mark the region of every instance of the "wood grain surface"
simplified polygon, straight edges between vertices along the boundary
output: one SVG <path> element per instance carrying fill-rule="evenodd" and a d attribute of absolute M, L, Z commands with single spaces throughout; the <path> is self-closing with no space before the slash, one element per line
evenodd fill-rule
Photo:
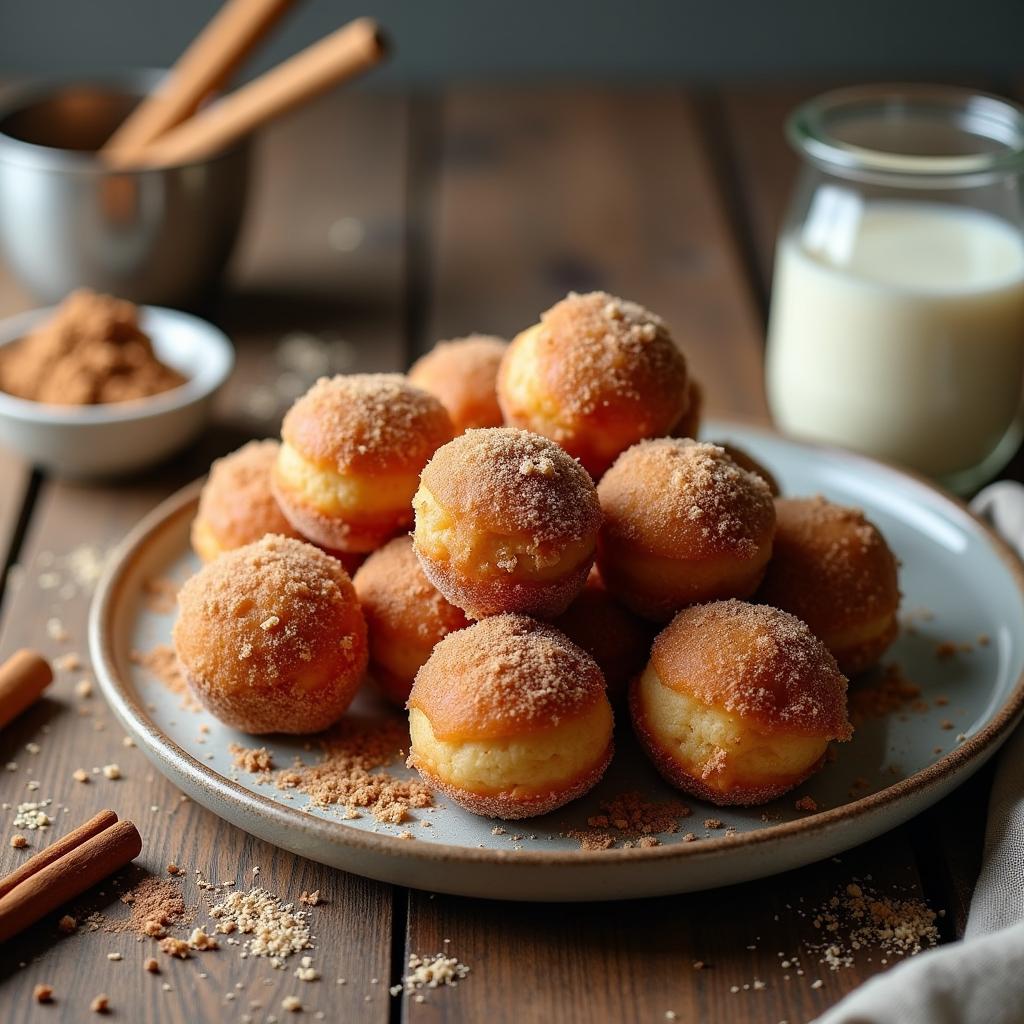
<path fill-rule="evenodd" d="M 512 336 L 569 289 L 607 288 L 646 303 L 670 320 L 708 394 L 711 413 L 766 419 L 760 369 L 770 254 L 794 164 L 781 137 L 781 117 L 808 89 L 765 91 L 454 90 L 441 96 L 335 95 L 287 118 L 262 137 L 251 211 L 229 287 L 202 312 L 225 328 L 238 348 L 238 370 L 220 402 L 216 427 L 192 451 L 128 484 L 71 485 L 39 477 L 0 452 L 0 558 L 7 549 L 19 568 L 0 605 L 0 657 L 27 643 L 55 656 L 74 651 L 85 657 L 86 588 L 64 596 L 48 574 L 68 575 L 62 557 L 84 543 L 105 551 L 155 503 L 248 437 L 274 435 L 289 398 L 317 370 L 398 370 L 437 339 L 481 330 Z M 377 1021 L 633 1021 L 768 1022 L 809 1020 L 884 966 L 879 952 L 865 949 L 851 968 L 829 972 L 808 949 L 821 939 L 808 911 L 859 877 L 949 909 L 944 938 L 962 921 L 977 861 L 981 815 L 975 811 L 970 842 L 951 842 L 940 812 L 841 857 L 767 881 L 670 899 L 586 906 L 506 904 L 400 890 L 328 869 L 260 843 L 185 800 L 130 747 L 98 694 L 82 699 L 74 690 L 85 669 L 61 672 L 47 697 L 0 736 L 0 766 L 1 801 L 52 799 L 54 838 L 106 805 L 137 822 L 146 844 L 136 867 L 83 900 L 82 908 L 123 915 L 117 893 L 146 873 L 162 875 L 170 860 L 190 870 L 184 885 L 189 902 L 206 907 L 193 872 L 219 882 L 258 883 L 290 900 L 318 888 L 326 902 L 311 910 L 318 981 L 307 983 L 229 946 L 179 962 L 161 956 L 161 976 L 141 970 L 154 946 L 126 933 L 93 932 L 58 938 L 52 918 L 29 930 L 0 961 L 0 1019 L 18 1022 L 90 1020 L 89 1001 L 104 991 L 118 1020 L 166 1022 L 289 1019 L 280 1003 L 287 994 L 301 998 L 306 1019 Z M 425 1002 L 388 996 L 410 955 L 443 952 L 459 957 L 472 972 L 457 988 L 430 992 Z M 12 850 L 5 827 L 0 844 L 0 872 L 22 861 L 45 837 L 32 832 L 29 851 Z M 25 303 L 9 279 L 0 273 L 0 316 Z M 31 989 L 41 982 L 55 987 L 55 1005 L 34 1004 Z M 124 777 L 110 781 L 91 769 L 118 762 Z M 984 806 L 985 779 L 972 786 L 974 807 Z M 68 639 L 56 642 L 52 618 L 59 618 Z M 799 954 L 803 975 L 780 965 Z M 71 779 L 79 766 L 91 774 L 86 785 Z M 309 342 L 330 365 L 309 361 Z"/>

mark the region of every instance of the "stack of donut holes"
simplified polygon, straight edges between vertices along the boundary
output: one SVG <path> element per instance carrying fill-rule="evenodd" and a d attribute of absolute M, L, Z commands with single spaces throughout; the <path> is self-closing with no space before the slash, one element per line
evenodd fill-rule
<path fill-rule="evenodd" d="M 613 707 L 629 715 L 642 748 L 670 785 L 717 805 L 752 805 L 775 799 L 822 766 L 830 743 L 850 738 L 846 678 L 874 666 L 896 636 L 899 596 L 896 560 L 878 529 L 859 512 L 816 497 L 781 497 L 773 475 L 741 449 L 696 440 L 705 395 L 664 320 L 637 304 L 598 292 L 568 295 L 510 342 L 480 334 L 441 343 L 403 374 L 359 374 L 320 379 L 284 416 L 280 441 L 253 442 L 213 464 L 192 529 L 193 549 L 206 564 L 181 590 L 173 641 L 194 693 L 222 721 L 249 732 L 310 732 L 328 727 L 344 713 L 365 678 L 410 717 L 410 765 L 457 803 L 478 814 L 514 820 L 550 812 L 591 789 L 613 757 Z"/>

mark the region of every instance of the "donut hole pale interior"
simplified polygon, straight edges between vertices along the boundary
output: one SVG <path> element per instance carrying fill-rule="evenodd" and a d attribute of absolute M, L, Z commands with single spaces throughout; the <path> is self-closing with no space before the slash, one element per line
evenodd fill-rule
<path fill-rule="evenodd" d="M 581 714 L 522 736 L 458 740 L 441 740 L 436 737 L 427 715 L 417 708 L 410 709 L 411 751 L 418 767 L 446 784 L 481 795 L 499 794 L 526 799 L 573 782 L 590 772 L 603 760 L 612 737 L 612 712 L 606 699 L 600 699 Z"/>

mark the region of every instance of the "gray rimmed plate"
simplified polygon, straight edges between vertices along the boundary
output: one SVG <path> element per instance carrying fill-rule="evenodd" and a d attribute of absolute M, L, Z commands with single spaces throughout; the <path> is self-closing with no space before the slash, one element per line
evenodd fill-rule
<path fill-rule="evenodd" d="M 787 495 L 821 493 L 838 502 L 861 506 L 882 529 L 901 561 L 904 630 L 889 656 L 921 690 L 920 697 L 889 713 L 862 721 L 852 742 L 838 746 L 836 759 L 797 791 L 765 807 L 720 809 L 688 799 L 694 814 L 656 847 L 586 851 L 566 833 L 583 828 L 602 800 L 636 789 L 654 800 L 674 797 L 633 744 L 624 715 L 619 715 L 616 758 L 599 788 L 580 801 L 551 815 L 507 826 L 496 836 L 493 823 L 443 801 L 438 809 L 413 812 L 433 827 L 383 825 L 368 815 L 345 821 L 342 808 L 309 807 L 304 796 L 235 769 L 229 744 L 267 745 L 279 765 L 316 760 L 315 745 L 300 737 L 250 738 L 218 723 L 209 713 L 183 710 L 181 697 L 132 662 L 131 652 L 168 642 L 174 615 L 154 610 L 144 593 L 146 582 L 156 577 L 185 578 L 198 567 L 187 540 L 199 484 L 179 492 L 146 517 L 121 545 L 95 595 L 90 622 L 90 650 L 100 686 L 120 720 L 155 766 L 188 795 L 238 827 L 288 850 L 341 869 L 393 883 L 460 895 L 529 900 L 603 900 L 679 893 L 768 876 L 836 854 L 900 824 L 943 797 L 980 767 L 1008 736 L 1024 708 L 1024 575 L 1011 551 L 957 501 L 920 480 L 864 457 L 790 441 L 748 425 L 708 424 L 705 435 L 742 446 L 773 470 Z M 371 693 L 359 696 L 353 714 L 381 713 Z M 811 814 L 797 810 L 795 800 L 809 795 L 820 810 Z M 956 644 L 959 653 L 939 658 L 939 646 Z M 878 683 L 870 677 L 852 683 L 851 691 Z M 705 827 L 708 818 L 719 819 L 721 828 Z M 698 837 L 684 842 L 687 829 Z"/>

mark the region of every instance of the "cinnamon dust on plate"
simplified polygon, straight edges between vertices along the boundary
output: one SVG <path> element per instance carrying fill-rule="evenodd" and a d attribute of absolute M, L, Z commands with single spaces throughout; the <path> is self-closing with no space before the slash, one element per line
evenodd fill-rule
<path fill-rule="evenodd" d="M 599 804 L 599 813 L 587 819 L 587 829 L 571 829 L 564 835 L 577 841 L 584 850 L 604 850 L 613 848 L 620 841 L 623 848 L 645 848 L 660 845 L 659 834 L 671 834 L 679 831 L 681 821 L 693 813 L 689 806 L 677 800 L 659 801 L 648 800 L 639 791 L 628 791 Z"/>

